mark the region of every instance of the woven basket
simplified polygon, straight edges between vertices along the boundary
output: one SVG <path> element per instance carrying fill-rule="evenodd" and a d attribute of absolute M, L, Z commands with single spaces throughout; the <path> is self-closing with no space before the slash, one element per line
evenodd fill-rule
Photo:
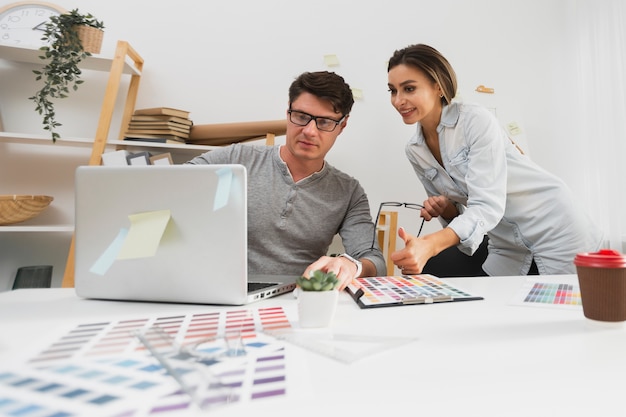
<path fill-rule="evenodd" d="M 32 218 L 38 215 L 50 204 L 53 199 L 51 196 L 39 195 L 0 195 L 0 225 L 7 225 L 22 222 Z"/>
<path fill-rule="evenodd" d="M 77 33 L 82 45 L 84 51 L 94 54 L 99 54 L 100 52 L 103 40 L 103 30 L 86 25 L 81 25 L 79 26 L 75 26 Z"/>

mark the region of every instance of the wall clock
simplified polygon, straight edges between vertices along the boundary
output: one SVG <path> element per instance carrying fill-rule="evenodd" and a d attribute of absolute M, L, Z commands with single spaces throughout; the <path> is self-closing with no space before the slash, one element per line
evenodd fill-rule
<path fill-rule="evenodd" d="M 22 1 L 0 6 L 0 43 L 14 46 L 39 48 L 46 45 L 46 42 L 41 40 L 45 26 L 51 16 L 58 15 L 68 12 L 63 7 L 48 2 L 32 1 Z"/>

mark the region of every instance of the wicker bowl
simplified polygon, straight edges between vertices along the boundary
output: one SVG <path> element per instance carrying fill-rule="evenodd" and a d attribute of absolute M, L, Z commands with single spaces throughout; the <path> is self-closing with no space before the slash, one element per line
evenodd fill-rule
<path fill-rule="evenodd" d="M 0 195 L 0 225 L 7 225 L 22 222 L 32 218 L 38 215 L 50 204 L 53 199 L 51 196 L 39 195 Z"/>

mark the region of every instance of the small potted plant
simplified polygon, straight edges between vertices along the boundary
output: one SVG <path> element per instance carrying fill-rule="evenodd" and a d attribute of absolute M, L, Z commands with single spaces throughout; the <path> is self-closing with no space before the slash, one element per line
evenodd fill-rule
<path fill-rule="evenodd" d="M 300 327 L 325 327 L 330 325 L 334 316 L 338 300 L 338 290 L 339 280 L 334 272 L 324 272 L 320 270 L 315 270 L 308 278 L 303 276 L 299 277 L 296 282 L 299 289 L 298 296 L 298 305 L 299 321 Z"/>
<path fill-rule="evenodd" d="M 39 49 L 44 53 L 39 57 L 47 62 L 41 70 L 33 70 L 37 81 L 43 80 L 44 85 L 35 95 L 29 98 L 35 102 L 37 112 L 43 116 L 44 129 L 50 131 L 54 143 L 60 136 L 55 129 L 63 124 L 57 122 L 53 100 L 67 97 L 72 89 L 74 92 L 83 81 L 80 79 L 81 71 L 78 66 L 81 61 L 93 53 L 99 53 L 104 26 L 103 22 L 98 20 L 92 14 L 80 14 L 77 8 L 67 13 L 51 17 L 44 30 L 42 40 L 49 42 L 49 46 L 45 46 Z"/>

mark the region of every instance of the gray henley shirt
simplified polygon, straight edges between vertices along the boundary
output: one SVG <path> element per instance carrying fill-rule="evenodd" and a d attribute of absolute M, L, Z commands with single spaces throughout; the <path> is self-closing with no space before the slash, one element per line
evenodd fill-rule
<path fill-rule="evenodd" d="M 386 275 L 385 260 L 377 244 L 371 249 L 374 230 L 368 199 L 363 189 L 357 180 L 326 163 L 321 170 L 295 183 L 286 165 L 279 155 L 280 146 L 250 145 L 235 144 L 204 153 L 187 162 L 191 164 L 240 164 L 246 166 L 248 179 L 248 269 L 250 274 L 277 274 L 300 275 L 310 264 L 326 254 L 335 235 L 339 234 L 347 254 L 355 258 L 366 258 L 375 264 L 378 275 Z"/>

